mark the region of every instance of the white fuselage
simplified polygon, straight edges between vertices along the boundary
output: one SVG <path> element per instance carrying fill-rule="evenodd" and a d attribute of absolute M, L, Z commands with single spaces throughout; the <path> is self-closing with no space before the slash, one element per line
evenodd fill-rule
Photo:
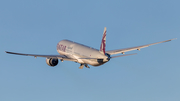
<path fill-rule="evenodd" d="M 57 52 L 61 55 L 65 55 L 69 57 L 77 60 L 76 62 L 80 63 L 81 64 L 89 64 L 93 66 L 98 66 L 103 64 L 109 61 L 109 60 L 106 59 L 109 57 L 99 52 L 99 50 L 83 45 L 78 43 L 67 40 L 63 40 L 61 41 L 57 44 Z"/>

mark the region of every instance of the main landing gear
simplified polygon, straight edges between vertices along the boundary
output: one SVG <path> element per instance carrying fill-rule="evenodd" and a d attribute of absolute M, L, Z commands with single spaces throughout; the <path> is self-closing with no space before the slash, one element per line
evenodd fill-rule
<path fill-rule="evenodd" d="M 79 68 L 79 69 L 83 69 L 84 65 L 86 68 L 91 68 L 86 64 L 81 64 Z"/>

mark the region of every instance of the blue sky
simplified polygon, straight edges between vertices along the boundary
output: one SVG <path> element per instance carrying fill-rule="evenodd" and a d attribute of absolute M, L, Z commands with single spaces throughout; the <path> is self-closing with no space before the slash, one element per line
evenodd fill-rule
<path fill-rule="evenodd" d="M 67 39 L 99 49 L 102 35 L 104 27 L 107 27 L 107 50 L 131 47 L 180 37 L 180 5 L 179 7 L 180 1 L 178 0 L 122 0 L 92 0 L 88 1 L 80 0 L 76 1 L 72 0 L 7 0 L 1 0 L 0 3 L 0 57 L 0 101 L 179 101 L 180 99 L 180 68 L 179 39 L 166 43 L 156 45 L 137 51 L 127 52 L 130 53 L 138 53 L 138 55 L 113 59 L 109 62 L 99 67 L 84 68 L 83 70 L 78 69 L 79 64 L 67 61 L 61 62 L 54 68 L 48 66 L 45 61 L 45 58 L 39 58 L 11 55 L 5 53 L 4 51 L 10 51 L 37 54 L 58 54 L 56 50 L 56 46 L 59 41 L 63 39 Z"/>

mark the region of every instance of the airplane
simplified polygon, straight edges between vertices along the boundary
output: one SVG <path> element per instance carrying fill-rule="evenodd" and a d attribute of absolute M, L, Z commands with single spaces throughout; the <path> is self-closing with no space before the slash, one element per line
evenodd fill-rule
<path fill-rule="evenodd" d="M 80 65 L 79 69 L 83 69 L 84 66 L 88 68 L 91 68 L 87 65 L 98 66 L 102 65 L 114 58 L 126 56 L 134 55 L 137 53 L 131 54 L 126 54 L 124 53 L 130 51 L 135 50 L 139 50 L 142 48 L 149 47 L 149 46 L 157 44 L 171 41 L 177 39 L 171 39 L 163 41 L 150 44 L 148 44 L 140 46 L 133 47 L 121 49 L 112 50 L 108 51 L 106 51 L 106 28 L 105 26 L 102 39 L 100 47 L 100 50 L 94 48 L 78 43 L 68 40 L 64 40 L 60 41 L 57 45 L 57 52 L 61 55 L 46 55 L 28 54 L 18 53 L 6 51 L 5 52 L 9 54 L 21 55 L 28 56 L 32 56 L 36 58 L 37 57 L 42 57 L 46 58 L 46 61 L 47 65 L 54 67 L 55 66 L 58 64 L 58 60 L 60 60 L 62 62 L 65 60 L 69 61 L 73 61 L 80 64 Z M 118 54 L 122 53 L 120 54 L 124 54 L 122 55 L 112 56 L 113 55 Z"/>

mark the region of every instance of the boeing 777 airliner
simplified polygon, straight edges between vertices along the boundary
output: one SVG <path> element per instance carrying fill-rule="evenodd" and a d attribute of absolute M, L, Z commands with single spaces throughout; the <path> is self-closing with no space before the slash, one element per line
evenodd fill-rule
<path fill-rule="evenodd" d="M 64 60 L 73 61 L 79 63 L 80 63 L 80 65 L 79 69 L 82 69 L 84 66 L 88 68 L 90 67 L 87 65 L 98 66 L 99 66 L 109 61 L 110 59 L 120 57 L 132 55 L 136 55 L 134 54 L 130 54 L 124 55 L 125 52 L 131 51 L 134 50 L 139 50 L 146 47 L 157 44 L 167 42 L 174 40 L 175 39 L 172 39 L 155 43 L 139 46 L 122 49 L 121 49 L 106 51 L 106 26 L 104 29 L 102 40 L 100 47 L 100 50 L 99 50 L 86 46 L 82 44 L 77 43 L 69 40 L 64 40 L 60 41 L 57 45 L 57 52 L 61 55 L 46 55 L 28 54 L 17 53 L 5 51 L 6 53 L 20 55 L 30 56 L 39 57 L 45 57 L 46 59 L 46 63 L 50 66 L 56 66 L 58 63 L 58 59 L 62 61 L 63 62 Z M 123 55 L 113 56 L 110 55 L 120 54 L 118 53 L 122 53 Z"/>

